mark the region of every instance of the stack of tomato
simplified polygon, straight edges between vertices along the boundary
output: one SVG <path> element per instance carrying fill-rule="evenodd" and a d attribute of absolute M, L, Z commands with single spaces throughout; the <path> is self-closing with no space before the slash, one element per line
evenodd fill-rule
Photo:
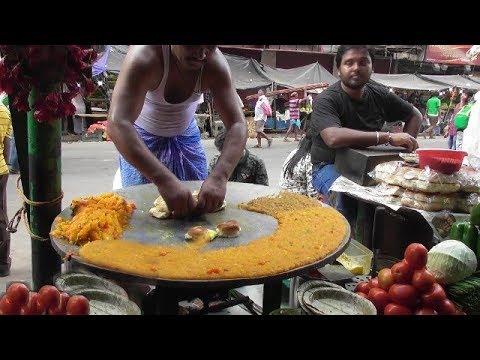
<path fill-rule="evenodd" d="M 50 315 L 88 315 L 90 311 L 89 302 L 87 298 L 81 295 L 74 295 L 70 297 L 67 293 L 59 291 L 55 286 L 49 285 L 44 286 L 37 292 L 30 291 L 28 287 L 22 283 L 12 283 L 8 288 L 6 292 L 0 300 L 0 315 L 41 315 L 45 314 Z"/>
<path fill-rule="evenodd" d="M 456 308 L 455 304 L 447 298 L 444 290 L 441 285 L 437 283 L 433 274 L 426 269 L 428 254 L 427 248 L 421 244 L 417 243 L 412 243 L 406 249 L 403 260 L 397 263 L 390 268 L 383 269 L 378 273 L 378 277 L 372 279 L 368 282 L 359 283 L 355 288 L 355 292 L 359 295 L 371 301 L 377 309 L 378 314 L 391 315 L 457 315 L 464 314 Z"/>

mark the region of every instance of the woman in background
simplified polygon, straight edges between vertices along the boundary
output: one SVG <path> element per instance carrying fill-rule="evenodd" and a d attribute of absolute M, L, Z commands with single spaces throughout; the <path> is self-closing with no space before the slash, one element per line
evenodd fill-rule
<path fill-rule="evenodd" d="M 292 150 L 284 162 L 280 179 L 280 187 L 283 191 L 287 191 L 318 198 L 319 193 L 313 188 L 312 181 L 312 166 L 310 153 L 312 144 L 312 139 L 309 133 L 307 131 L 307 135 L 301 140 L 297 149 Z"/>

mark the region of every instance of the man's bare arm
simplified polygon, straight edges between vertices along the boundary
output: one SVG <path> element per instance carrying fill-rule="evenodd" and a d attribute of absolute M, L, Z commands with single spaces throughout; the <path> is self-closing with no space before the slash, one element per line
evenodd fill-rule
<path fill-rule="evenodd" d="M 133 123 L 138 117 L 142 109 L 147 91 L 152 90 L 158 86 L 154 75 L 158 68 L 158 63 L 162 64 L 157 58 L 153 47 L 134 46 L 127 54 L 114 90 L 108 118 L 108 133 L 118 150 L 127 161 L 136 168 L 147 178 L 158 186 L 175 179 L 174 175 L 159 161 L 147 147 L 133 127 Z"/>
<path fill-rule="evenodd" d="M 415 107 L 413 107 L 413 109 L 409 119 L 407 119 L 404 131 L 405 132 L 409 134 L 413 137 L 416 138 L 418 135 L 422 122 L 422 116 L 419 110 Z"/>
<path fill-rule="evenodd" d="M 409 151 L 413 151 L 418 148 L 418 144 L 415 138 L 407 133 L 369 132 L 362 131 L 339 127 L 332 127 L 324 129 L 320 133 L 321 137 L 328 146 L 333 149 L 347 147 L 365 147 L 382 144 L 386 144 L 388 143 L 394 146 L 400 146 L 405 148 Z M 377 133 L 378 133 L 378 142 L 377 139 Z"/>

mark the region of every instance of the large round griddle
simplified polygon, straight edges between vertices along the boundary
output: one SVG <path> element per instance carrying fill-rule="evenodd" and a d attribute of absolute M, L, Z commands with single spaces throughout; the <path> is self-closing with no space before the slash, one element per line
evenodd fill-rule
<path fill-rule="evenodd" d="M 277 220 L 270 216 L 237 208 L 239 203 L 247 202 L 257 197 L 277 194 L 278 190 L 274 188 L 260 185 L 232 182 L 228 182 L 227 187 L 226 199 L 227 205 L 225 210 L 209 214 L 190 220 L 170 219 L 162 220 L 152 217 L 148 212 L 154 201 L 159 195 L 157 188 L 151 184 L 129 187 L 115 192 L 137 206 L 130 221 L 130 225 L 122 235 L 122 239 L 131 240 L 152 245 L 181 245 L 185 243 L 184 235 L 190 227 L 200 225 L 214 230 L 217 224 L 232 219 L 240 221 L 242 230 L 239 237 L 229 239 L 217 238 L 204 247 L 204 251 L 244 245 L 263 236 L 268 236 L 276 230 L 278 225 Z M 168 286 L 188 287 L 207 286 L 230 286 L 234 287 L 262 283 L 269 280 L 288 278 L 301 274 L 311 268 L 319 267 L 332 262 L 342 253 L 349 243 L 350 235 L 350 228 L 346 219 L 347 234 L 336 250 L 324 258 L 313 263 L 274 275 L 251 278 L 216 279 L 207 279 L 201 280 L 154 278 L 125 273 L 91 264 L 77 255 L 79 251 L 79 246 L 73 245 L 62 239 L 51 238 L 53 246 L 60 256 L 71 255 L 70 260 L 91 268 L 91 270 L 119 280 L 132 281 L 155 285 L 161 284 Z M 191 190 L 199 190 L 203 181 L 188 181 L 184 184 Z M 58 216 L 67 219 L 71 219 L 71 210 L 68 206 Z"/>

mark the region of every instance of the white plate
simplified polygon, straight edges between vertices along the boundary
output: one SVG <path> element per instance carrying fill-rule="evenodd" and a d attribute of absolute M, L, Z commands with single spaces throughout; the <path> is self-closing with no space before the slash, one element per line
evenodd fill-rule
<path fill-rule="evenodd" d="M 376 315 L 377 312 L 373 304 L 369 301 L 349 291 L 332 288 L 316 288 L 305 292 L 303 299 L 305 306 L 312 312 L 317 315 Z"/>
<path fill-rule="evenodd" d="M 128 299 L 128 295 L 126 291 L 121 287 L 114 283 L 108 280 L 98 276 L 92 274 L 76 273 L 66 273 L 61 275 L 57 278 L 55 282 L 55 286 L 61 291 L 71 294 L 75 292 L 80 290 L 95 289 L 107 290 L 114 293 L 119 295 Z"/>
<path fill-rule="evenodd" d="M 331 282 L 319 280 L 310 280 L 312 281 L 307 281 L 300 285 L 297 290 L 297 295 L 298 301 L 303 310 L 308 314 L 314 314 L 304 303 L 304 294 L 308 291 L 320 288 L 337 288 L 335 289 L 344 290 L 341 286 Z"/>

